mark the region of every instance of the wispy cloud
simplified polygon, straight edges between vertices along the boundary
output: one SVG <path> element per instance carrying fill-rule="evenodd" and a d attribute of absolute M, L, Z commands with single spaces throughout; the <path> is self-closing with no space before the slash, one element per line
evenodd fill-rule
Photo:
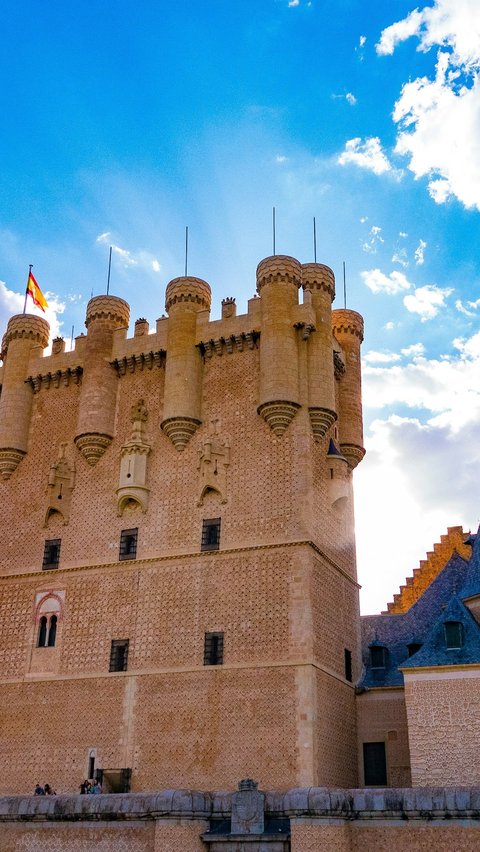
<path fill-rule="evenodd" d="M 420 239 L 419 244 L 415 250 L 414 255 L 415 261 L 417 265 L 424 265 L 424 255 L 427 245 L 426 241 Z"/>
<path fill-rule="evenodd" d="M 136 267 L 144 268 L 157 273 L 161 271 L 161 265 L 157 258 L 149 252 L 144 250 L 138 250 L 134 252 L 119 246 L 112 241 L 111 233 L 107 231 L 99 235 L 96 239 L 96 243 L 111 246 L 112 248 L 112 255 L 115 254 L 119 259 L 123 268 Z"/>
<path fill-rule="evenodd" d="M 367 253 L 376 254 L 378 246 L 384 243 L 384 239 L 381 235 L 382 228 L 378 226 L 372 226 L 368 235 L 367 239 L 363 241 L 362 246 L 362 250 Z"/>

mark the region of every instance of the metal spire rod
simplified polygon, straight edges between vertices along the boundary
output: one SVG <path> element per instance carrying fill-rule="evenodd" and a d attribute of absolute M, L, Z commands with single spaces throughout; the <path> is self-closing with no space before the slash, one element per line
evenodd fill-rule
<path fill-rule="evenodd" d="M 316 234 L 316 220 L 314 216 L 313 218 L 313 230 L 314 250 L 314 261 L 316 264 L 317 260 L 317 255 Z"/>
<path fill-rule="evenodd" d="M 187 277 L 188 273 L 188 226 L 186 226 L 185 231 L 185 277 Z"/>
<path fill-rule="evenodd" d="M 273 255 L 277 254 L 276 253 L 276 211 L 274 206 L 273 208 L 272 226 L 273 230 Z"/>
<path fill-rule="evenodd" d="M 346 265 L 344 260 L 343 263 L 343 280 L 344 300 L 344 308 L 346 309 L 347 305 L 346 292 Z"/>
<path fill-rule="evenodd" d="M 106 293 L 108 296 L 109 292 L 110 280 L 111 268 L 112 250 L 112 246 L 110 246 L 109 255 L 108 278 L 107 276 L 107 288 Z"/>

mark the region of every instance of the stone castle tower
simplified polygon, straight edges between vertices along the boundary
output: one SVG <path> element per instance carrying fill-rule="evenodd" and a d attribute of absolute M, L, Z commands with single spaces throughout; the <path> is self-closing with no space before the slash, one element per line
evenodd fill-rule
<path fill-rule="evenodd" d="M 210 287 L 197 277 L 176 278 L 166 286 L 166 317 L 159 319 L 152 335 L 145 320 L 136 320 L 134 337 L 127 337 L 129 305 L 119 297 L 97 296 L 87 304 L 87 334 L 76 338 L 74 350 L 66 353 L 62 339 L 54 340 L 51 355 L 42 355 L 50 334 L 47 322 L 31 315 L 12 316 L 3 339 L 0 410 L 0 488 L 2 511 L 0 658 L 0 737 L 5 766 L 2 792 L 28 792 L 36 780 L 50 779 L 59 789 L 75 791 L 83 778 L 101 770 L 106 788 L 141 790 L 182 787 L 205 789 L 234 786 L 239 778 L 255 777 L 263 787 L 326 785 L 355 786 L 357 779 L 354 685 L 359 675 L 359 619 L 353 520 L 352 470 L 363 457 L 360 362 L 363 320 L 354 310 L 331 310 L 335 279 L 329 267 L 275 255 L 262 261 L 257 268 L 257 296 L 249 301 L 247 314 L 237 316 L 233 298 L 222 301 L 222 319 L 210 322 Z"/>

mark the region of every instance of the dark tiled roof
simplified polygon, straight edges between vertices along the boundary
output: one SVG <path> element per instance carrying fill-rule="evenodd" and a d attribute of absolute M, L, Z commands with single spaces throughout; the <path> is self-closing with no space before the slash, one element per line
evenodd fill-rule
<path fill-rule="evenodd" d="M 471 613 L 458 597 L 453 597 L 448 607 L 442 613 L 432 628 L 422 648 L 402 665 L 403 668 L 468 664 L 480 662 L 480 628 Z M 459 622 L 462 626 L 462 647 L 448 650 L 445 635 L 445 625 L 447 621 Z"/>
<path fill-rule="evenodd" d="M 403 686 L 403 675 L 397 668 L 410 659 L 412 666 L 420 660 L 419 651 L 409 659 L 407 646 L 412 643 L 427 644 L 432 629 L 446 612 L 451 600 L 459 594 L 470 580 L 473 584 L 480 573 L 474 575 L 468 570 L 474 557 L 468 562 L 455 553 L 430 585 L 406 613 L 395 615 L 388 614 L 362 617 L 362 653 L 364 669 L 358 686 L 368 688 L 386 686 Z M 387 647 L 387 657 L 385 669 L 372 669 L 370 665 L 370 647 L 373 643 Z M 477 558 L 480 565 L 480 552 Z M 480 546 L 480 535 L 478 539 Z"/>

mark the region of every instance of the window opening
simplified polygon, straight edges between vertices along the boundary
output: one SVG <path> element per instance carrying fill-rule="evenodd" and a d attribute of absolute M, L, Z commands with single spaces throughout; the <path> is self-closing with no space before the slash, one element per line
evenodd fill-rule
<path fill-rule="evenodd" d="M 352 682 L 353 678 L 352 673 L 352 654 L 350 650 L 345 648 L 344 651 L 345 678 L 347 681 Z"/>
<path fill-rule="evenodd" d="M 422 645 L 422 643 L 411 643 L 407 645 L 408 652 L 408 656 L 411 657 L 415 654 L 421 649 Z"/>
<path fill-rule="evenodd" d="M 45 647 L 47 643 L 47 620 L 46 616 L 42 616 L 39 621 L 39 630 L 38 634 L 37 647 Z"/>
<path fill-rule="evenodd" d="M 45 540 L 42 568 L 44 570 L 58 568 L 60 555 L 61 539 L 56 539 L 52 540 Z"/>
<path fill-rule="evenodd" d="M 138 534 L 138 528 L 121 530 L 119 554 L 119 560 L 136 559 Z"/>
<path fill-rule="evenodd" d="M 223 664 L 224 636 L 223 632 L 205 632 L 204 647 L 204 665 L 219 665 Z"/>
<path fill-rule="evenodd" d="M 446 644 L 448 650 L 460 649 L 463 645 L 462 626 L 460 622 L 454 621 L 447 621 L 444 625 Z"/>
<path fill-rule="evenodd" d="M 95 775 L 94 776 L 95 770 L 95 755 L 90 755 L 89 757 L 88 770 L 88 779 L 94 779 Z"/>
<path fill-rule="evenodd" d="M 386 754 L 385 747 L 385 742 L 363 742 L 364 773 L 364 780 L 365 786 L 387 786 Z"/>
<path fill-rule="evenodd" d="M 111 672 L 119 672 L 127 670 L 129 639 L 125 640 L 112 640 L 111 644 L 111 648 L 109 670 Z"/>
<path fill-rule="evenodd" d="M 55 646 L 57 627 L 57 616 L 53 614 L 50 618 L 47 643 L 48 647 L 53 647 Z"/>
<path fill-rule="evenodd" d="M 219 517 L 214 519 L 204 519 L 203 522 L 202 530 L 201 551 L 213 551 L 219 549 L 221 520 Z"/>
<path fill-rule="evenodd" d="M 386 659 L 387 651 L 386 647 L 382 646 L 370 646 L 371 668 L 386 668 Z"/>

